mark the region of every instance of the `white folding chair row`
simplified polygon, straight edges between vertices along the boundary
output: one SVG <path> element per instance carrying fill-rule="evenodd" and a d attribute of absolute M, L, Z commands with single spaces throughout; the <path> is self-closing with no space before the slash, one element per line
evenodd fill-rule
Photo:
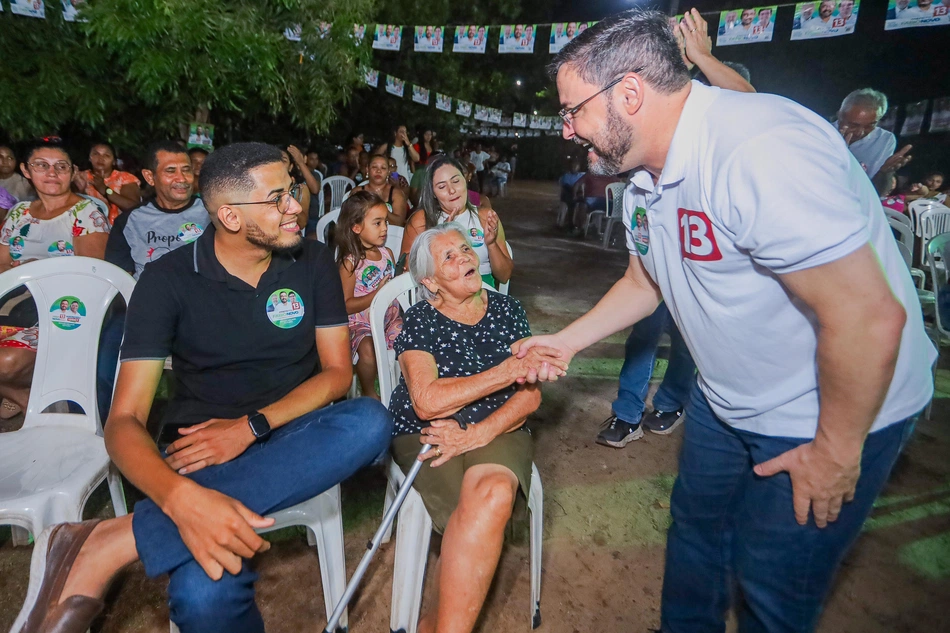
<path fill-rule="evenodd" d="M 619 182 L 607 185 L 606 190 L 607 203 L 606 220 L 606 225 L 604 231 L 602 247 L 606 250 L 609 246 L 613 228 L 619 222 L 622 226 L 623 218 L 623 199 L 626 183 Z"/>
<path fill-rule="evenodd" d="M 930 240 L 936 236 L 941 234 L 950 232 L 950 208 L 936 204 L 919 215 L 919 229 L 918 234 L 921 239 L 921 261 L 926 261 L 927 245 Z M 938 253 L 938 266 L 942 266 L 944 262 Z"/>
<path fill-rule="evenodd" d="M 420 614 L 423 585 L 432 528 L 432 523 L 421 497 L 415 490 L 410 490 L 398 515 L 390 631 L 416 633 Z M 388 407 L 392 392 L 398 382 L 400 373 L 394 352 L 387 347 L 385 333 L 385 312 L 394 300 L 406 308 L 415 302 L 417 289 L 409 274 L 398 277 L 379 290 L 370 307 L 370 324 L 377 364 L 382 402 Z M 540 596 L 543 519 L 543 490 L 536 466 L 532 465 L 532 475 L 528 499 L 530 518 L 530 571 L 531 581 L 530 622 L 533 629 L 540 625 Z M 391 460 L 388 467 L 388 483 L 384 506 L 384 514 L 394 500 L 396 491 L 405 478 L 398 465 Z M 486 283 L 485 288 L 494 292 Z"/>
<path fill-rule="evenodd" d="M 316 237 L 318 241 L 325 244 L 328 243 L 328 237 L 329 225 L 332 223 L 337 223 L 340 215 L 340 208 L 335 208 L 322 216 L 319 220 L 316 227 Z"/>
<path fill-rule="evenodd" d="M 912 263 L 912 252 L 914 241 L 914 235 L 908 220 L 907 222 L 888 216 L 888 221 L 897 242 L 899 252 L 901 253 L 907 267 L 915 281 L 918 291 L 919 300 L 924 304 L 933 302 L 933 293 L 924 290 L 925 278 L 925 272 L 919 269 L 913 268 Z"/>
<path fill-rule="evenodd" d="M 935 297 L 940 298 L 942 290 L 945 293 L 950 292 L 950 277 L 946 264 L 950 254 L 950 232 L 934 236 L 928 243 L 926 260 L 931 272 Z M 938 351 L 938 357 L 933 367 L 933 376 L 936 384 L 936 370 L 939 363 L 939 356 L 941 348 L 950 345 L 950 325 L 943 317 L 947 315 L 941 313 L 941 307 L 938 302 L 934 311 L 934 325 L 928 331 Z M 931 416 L 932 400 L 925 412 L 925 417 L 929 420 Z"/>
<path fill-rule="evenodd" d="M 913 224 L 912 220 L 909 216 L 887 207 L 882 207 L 888 220 L 895 220 L 907 225 L 913 233 Z"/>

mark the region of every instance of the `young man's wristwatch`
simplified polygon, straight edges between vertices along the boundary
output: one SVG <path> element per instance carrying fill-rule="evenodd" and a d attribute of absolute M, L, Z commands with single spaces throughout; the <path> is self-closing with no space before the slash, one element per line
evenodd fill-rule
<path fill-rule="evenodd" d="M 258 442 L 263 442 L 267 440 L 271 433 L 271 427 L 264 414 L 257 412 L 248 415 L 248 423 L 253 434 Z"/>
<path fill-rule="evenodd" d="M 115 191 L 109 187 L 106 187 L 105 192 L 105 194 L 107 197 L 115 194 Z"/>

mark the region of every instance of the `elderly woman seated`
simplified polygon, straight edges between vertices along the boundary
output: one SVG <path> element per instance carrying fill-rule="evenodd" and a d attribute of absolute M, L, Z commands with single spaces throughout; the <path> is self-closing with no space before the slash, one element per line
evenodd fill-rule
<path fill-rule="evenodd" d="M 530 371 L 562 375 L 567 365 L 554 357 L 555 350 L 544 349 L 520 359 L 512 355 L 512 345 L 531 335 L 525 313 L 518 300 L 483 289 L 478 257 L 469 242 L 464 227 L 452 221 L 420 233 L 409 254 L 410 271 L 424 298 L 405 313 L 404 328 L 394 345 L 403 374 L 400 383 L 393 393 L 390 408 L 396 421 L 392 453 L 397 464 L 407 473 L 424 443 L 434 447 L 420 459 L 431 459 L 431 467 L 423 467 L 414 483 L 432 519 L 435 529 L 444 535 L 436 576 L 438 601 L 419 623 L 420 633 L 472 631 L 499 560 L 506 527 L 518 494 L 528 495 L 534 450 L 531 435 L 524 426 L 527 416 L 537 409 L 542 399 L 537 384 L 523 384 Z"/>

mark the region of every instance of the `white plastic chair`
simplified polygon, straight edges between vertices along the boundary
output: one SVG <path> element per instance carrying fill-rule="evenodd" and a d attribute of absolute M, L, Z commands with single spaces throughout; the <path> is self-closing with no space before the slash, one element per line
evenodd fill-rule
<path fill-rule="evenodd" d="M 340 208 L 335 208 L 322 216 L 318 221 L 316 228 L 316 237 L 318 241 L 326 244 L 328 241 L 328 228 L 330 224 L 338 222 L 340 212 Z"/>
<path fill-rule="evenodd" d="M 908 208 L 914 230 L 916 235 L 921 236 L 921 229 L 920 216 L 927 211 L 936 208 L 946 207 L 933 199 L 919 199 L 909 203 Z"/>
<path fill-rule="evenodd" d="M 346 585 L 346 574 L 340 488 L 336 485 L 314 498 L 281 511 L 267 515 L 276 521 L 270 528 L 255 530 L 260 534 L 295 526 L 306 526 L 308 544 L 317 548 L 327 619 L 343 595 Z M 339 623 L 339 628 L 346 632 L 348 624 L 348 615 L 345 610 Z M 179 633 L 179 628 L 170 621 L 170 633 Z"/>
<path fill-rule="evenodd" d="M 948 277 L 947 259 L 950 255 L 950 232 L 934 236 L 929 242 L 927 250 L 927 263 L 931 272 L 935 297 L 939 297 L 941 290 L 948 291 L 950 284 Z M 934 326 L 927 331 L 938 350 L 938 357 L 934 364 L 933 373 L 936 382 L 936 369 L 939 363 L 939 356 L 941 348 L 950 345 L 950 323 L 945 322 L 941 314 L 940 306 L 938 304 L 934 312 Z M 925 415 L 926 419 L 930 419 L 932 401 L 926 410 Z"/>
<path fill-rule="evenodd" d="M 97 404 L 96 369 L 98 346 L 103 319 L 117 293 L 129 302 L 134 285 L 134 279 L 120 268 L 97 259 L 82 257 L 64 257 L 37 261 L 0 274 L 0 296 L 25 284 L 35 301 L 39 318 L 39 338 L 31 391 L 22 428 L 17 431 L 0 434 L 0 523 L 29 531 L 35 536 L 53 524 L 82 521 L 82 511 L 91 493 L 104 481 L 108 483 L 116 517 L 128 514 L 121 477 L 110 461 L 101 433 L 102 426 Z M 80 301 L 79 318 L 65 327 L 53 320 L 63 298 Z M 49 413 L 50 406 L 62 401 L 75 402 L 84 413 Z"/>
<path fill-rule="evenodd" d="M 924 290 L 925 273 L 921 270 L 912 267 L 912 251 L 914 243 L 914 234 L 909 222 L 905 222 L 888 216 L 888 221 L 897 242 L 898 249 L 907 267 L 915 281 L 918 291 L 918 297 L 922 305 L 932 304 L 934 299 L 933 293 Z"/>
<path fill-rule="evenodd" d="M 895 220 L 905 224 L 913 231 L 913 221 L 909 216 L 894 210 L 887 207 L 882 207 L 886 215 L 889 220 Z"/>
<path fill-rule="evenodd" d="M 341 208 L 345 196 L 356 184 L 352 179 L 342 176 L 331 176 L 323 180 L 323 189 L 330 188 L 331 195 L 330 210 L 332 211 Z"/>
<path fill-rule="evenodd" d="M 387 238 L 385 246 L 389 248 L 398 262 L 399 259 L 404 235 L 405 231 L 405 227 L 394 225 L 389 225 L 388 230 Z"/>
<path fill-rule="evenodd" d="M 432 523 L 421 497 L 415 490 L 411 490 L 398 514 L 391 619 L 390 627 L 393 632 L 416 633 L 420 615 L 423 585 L 432 529 Z M 400 371 L 393 351 L 386 347 L 384 313 L 395 299 L 405 308 L 415 302 L 416 287 L 409 274 L 398 277 L 379 290 L 370 307 L 370 324 L 377 364 L 381 398 L 384 405 L 388 407 L 392 392 L 399 379 Z M 537 467 L 533 465 L 528 501 L 530 515 L 530 574 L 531 582 L 530 615 L 531 628 L 540 626 L 540 596 L 543 524 L 543 490 Z M 390 460 L 388 467 L 388 481 L 383 514 L 393 502 L 397 490 L 404 480 L 404 473 L 394 461 Z M 388 542 L 391 537 L 391 532 L 383 541 Z M 484 284 L 484 288 L 494 292 L 488 285 Z"/>
<path fill-rule="evenodd" d="M 606 250 L 609 246 L 613 228 L 619 222 L 622 226 L 623 216 L 623 197 L 626 186 L 626 184 L 622 182 L 608 184 L 605 189 L 607 196 L 606 226 L 605 226 L 602 246 Z"/>
<path fill-rule="evenodd" d="M 510 277 L 509 280 L 504 282 L 500 282 L 497 291 L 502 294 L 507 295 L 509 294 L 510 282 Z M 506 239 L 505 243 L 509 256 L 513 260 L 513 254 L 510 242 Z"/>
<path fill-rule="evenodd" d="M 927 261 L 927 250 L 928 242 L 936 236 L 945 233 L 950 232 L 950 209 L 941 205 L 936 205 L 920 214 L 919 219 L 919 229 L 918 234 L 920 237 L 920 260 L 922 263 Z M 936 261 L 937 266 L 942 269 L 945 263 L 938 253 L 938 258 Z"/>

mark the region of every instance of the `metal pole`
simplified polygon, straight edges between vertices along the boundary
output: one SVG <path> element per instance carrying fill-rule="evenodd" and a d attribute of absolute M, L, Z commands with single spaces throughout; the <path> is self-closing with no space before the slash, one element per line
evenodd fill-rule
<path fill-rule="evenodd" d="M 392 504 L 384 516 L 381 524 L 371 541 L 367 542 L 367 550 L 350 580 L 339 602 L 336 606 L 323 633 L 335 633 L 340 619 L 374 556 L 380 546 L 385 533 L 391 525 L 410 490 L 413 482 L 424 462 L 417 459 L 413 464 L 400 487 Z M 433 445 L 425 444 L 419 452 L 419 456 L 423 455 L 431 449 Z"/>

